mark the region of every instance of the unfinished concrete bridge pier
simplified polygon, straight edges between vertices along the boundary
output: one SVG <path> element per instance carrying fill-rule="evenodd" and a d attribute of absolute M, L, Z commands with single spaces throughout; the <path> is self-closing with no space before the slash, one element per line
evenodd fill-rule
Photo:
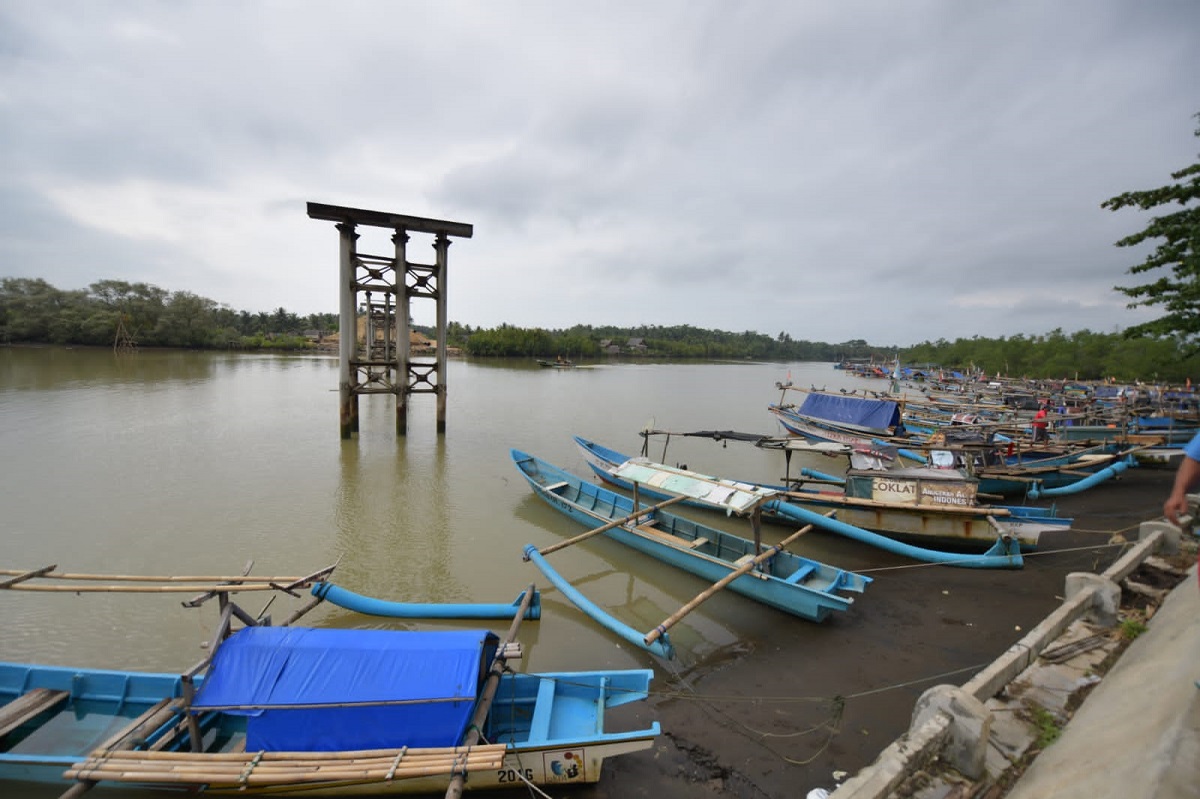
<path fill-rule="evenodd" d="M 349 438 L 358 431 L 358 396 L 366 394 L 393 394 L 396 398 L 396 433 L 406 435 L 408 397 L 419 392 L 436 394 L 436 432 L 444 434 L 446 422 L 446 339 L 448 323 L 446 286 L 448 251 L 451 237 L 471 238 L 474 230 L 470 224 L 310 202 L 306 211 L 310 218 L 335 222 L 340 239 L 339 278 L 340 437 Z M 414 357 L 410 349 L 411 303 L 418 298 L 435 301 L 437 338 L 434 360 Z M 358 226 L 392 229 L 393 254 L 389 255 L 363 253 L 358 250 Z M 407 252 L 411 232 L 432 235 L 435 260 L 431 265 L 408 261 Z M 359 319 L 363 325 L 360 346 Z"/>

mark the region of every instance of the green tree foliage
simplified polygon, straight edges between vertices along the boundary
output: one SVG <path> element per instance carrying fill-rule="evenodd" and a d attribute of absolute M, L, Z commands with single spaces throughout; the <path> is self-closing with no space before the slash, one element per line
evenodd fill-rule
<path fill-rule="evenodd" d="M 1181 383 L 1187 378 L 1200 376 L 1200 355 L 1182 353 L 1179 342 L 1171 338 L 1129 338 L 1120 333 L 1102 334 L 1085 330 L 1070 334 L 1055 330 L 1043 336 L 1016 335 L 1010 338 L 986 339 L 977 337 L 947 341 L 926 342 L 899 352 L 904 365 L 915 366 L 930 365 L 1011 377 L 1070 379 L 1097 379 L 1112 377 L 1126 382 L 1137 379 Z"/>
<path fill-rule="evenodd" d="M 1128 307 L 1161 306 L 1167 312 L 1157 319 L 1127 328 L 1124 335 L 1131 337 L 1177 336 L 1185 341 L 1194 342 L 1200 337 L 1200 203 L 1200 161 L 1172 174 L 1174 183 L 1155 189 L 1123 193 L 1104 202 L 1101 207 L 1114 211 L 1129 207 L 1147 210 L 1164 206 L 1181 206 L 1180 210 L 1154 217 L 1143 231 L 1117 241 L 1117 246 L 1127 247 L 1158 239 L 1158 247 L 1141 263 L 1130 267 L 1129 273 L 1135 275 L 1150 273 L 1157 275 L 1150 283 L 1115 288 L 1134 300 Z"/>
<path fill-rule="evenodd" d="M 932 366 L 1028 378 L 1149 380 L 1182 383 L 1185 378 L 1200 379 L 1200 354 L 1184 352 L 1182 338 L 1168 336 L 1128 338 L 1120 333 L 1104 334 L 1084 330 L 1070 335 L 1059 329 L 1044 335 L 983 338 L 940 339 L 904 349 L 854 340 L 834 344 L 798 339 L 783 331 L 773 337 L 753 331 L 734 332 L 703 329 L 688 325 L 621 327 L 578 325 L 565 330 L 517 327 L 506 323 L 490 330 L 450 321 L 446 342 L 474 356 L 551 358 L 560 355 L 575 360 L 605 357 L 604 342 L 617 346 L 618 357 L 691 358 L 717 360 L 836 361 L 851 358 L 891 365 L 898 356 L 904 366 Z M 300 317 L 281 308 L 268 312 L 238 311 L 189 292 L 172 292 L 147 284 L 107 280 L 92 284 L 86 291 L 61 291 L 42 279 L 0 278 L 0 342 L 35 342 L 112 346 L 120 322 L 141 346 L 293 350 L 311 347 L 306 332 L 337 330 L 338 315 L 330 313 Z M 434 339 L 437 330 L 417 328 Z"/>
<path fill-rule="evenodd" d="M 170 292 L 149 284 L 104 279 L 90 285 L 86 291 L 61 291 L 42 279 L 0 278 L 0 342 L 112 346 L 120 326 L 138 345 L 193 348 L 302 349 L 312 346 L 304 334 L 308 331 L 332 332 L 338 328 L 337 314 L 314 314 L 302 318 L 281 307 L 270 313 L 239 312 L 189 292 Z"/>
<path fill-rule="evenodd" d="M 505 324 L 493 329 L 476 329 L 450 322 L 447 333 L 448 344 L 460 347 L 471 356 L 550 357 L 561 355 L 572 359 L 596 357 L 606 354 L 605 344 L 616 346 L 621 355 L 634 357 L 679 358 L 834 361 L 849 357 L 875 358 L 882 359 L 895 353 L 896 347 L 873 348 L 862 340 L 836 344 L 795 340 L 785 332 L 773 337 L 752 331 L 736 333 L 718 330 L 706 330 L 687 325 L 667 327 L 657 326 L 621 327 L 580 325 L 564 330 L 527 329 Z M 631 341 L 641 341 L 642 347 L 632 346 Z"/>

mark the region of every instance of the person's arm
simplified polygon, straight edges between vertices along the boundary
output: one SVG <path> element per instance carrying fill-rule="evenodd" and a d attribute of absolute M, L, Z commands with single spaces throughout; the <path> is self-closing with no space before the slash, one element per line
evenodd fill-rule
<path fill-rule="evenodd" d="M 1179 525 L 1178 515 L 1182 513 L 1186 513 L 1189 509 L 1187 495 L 1190 489 L 1200 482 L 1200 461 L 1195 460 L 1189 456 L 1185 456 L 1177 471 L 1171 492 L 1164 505 L 1164 516 L 1174 524 Z"/>

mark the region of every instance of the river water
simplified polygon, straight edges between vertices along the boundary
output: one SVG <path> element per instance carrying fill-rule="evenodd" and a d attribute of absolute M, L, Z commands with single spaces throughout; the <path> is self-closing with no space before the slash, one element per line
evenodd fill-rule
<path fill-rule="evenodd" d="M 123 356 L 103 349 L 0 348 L 0 506 L 4 507 L 3 569 L 32 569 L 56 563 L 60 571 L 111 574 L 236 574 L 252 559 L 255 574 L 302 575 L 339 560 L 333 580 L 355 591 L 402 602 L 509 601 L 541 575 L 520 557 L 524 544 L 547 545 L 583 530 L 534 497 L 511 463 L 509 449 L 517 447 L 584 476 L 588 473 L 570 438 L 579 434 L 634 455 L 644 426 L 676 431 L 711 429 L 776 432 L 766 404 L 780 399 L 774 384 L 789 377 L 799 385 L 853 387 L 857 379 L 822 363 L 601 363 L 568 370 L 546 369 L 529 360 L 449 361 L 446 433 L 437 435 L 434 396 L 417 394 L 410 398 L 408 436 L 396 436 L 392 397 L 361 397 L 359 435 L 348 441 L 338 435 L 337 358 L 152 351 Z M 178 595 L 43 594 L 0 593 L 3 658 L 115 668 L 180 669 L 196 661 L 215 619 L 210 611 L 181 608 Z M 554 555 L 556 568 L 582 584 L 588 596 L 634 625 L 650 628 L 704 586 L 610 542 L 597 540 Z M 647 659 L 596 627 L 550 590 L 542 623 L 525 627 L 530 669 L 638 666 Z M 782 460 L 748 445 L 673 438 L 665 459 L 736 476 L 769 479 L 782 475 Z M 691 660 L 737 639 L 737 615 L 758 610 L 738 597 L 722 598 L 690 617 L 672 634 L 683 661 Z M 358 626 L 383 623 L 322 606 L 309 623 Z M 840 542 L 815 540 L 808 548 L 815 557 L 836 557 Z"/>

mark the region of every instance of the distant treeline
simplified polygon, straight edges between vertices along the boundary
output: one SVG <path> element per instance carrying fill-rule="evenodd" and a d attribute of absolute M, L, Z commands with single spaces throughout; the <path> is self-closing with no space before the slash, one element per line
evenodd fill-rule
<path fill-rule="evenodd" d="M 302 318 L 281 308 L 271 312 L 237 311 L 187 291 L 170 292 L 151 284 L 104 280 L 92 284 L 85 290 L 61 291 L 40 278 L 0 278 L 0 342 L 114 346 L 121 339 L 136 346 L 211 349 L 304 349 L 314 346 L 305 333 L 309 331 L 329 331 L 337 329 L 337 314 L 313 314 Z"/>
<path fill-rule="evenodd" d="M 782 332 L 775 338 L 752 331 L 738 333 L 697 328 L 687 325 L 666 327 L 660 326 L 621 327 L 580 325 L 564 330 L 516 327 L 505 324 L 493 329 L 474 329 L 454 323 L 448 327 L 448 343 L 461 347 L 467 354 L 479 356 L 535 356 L 558 355 L 574 358 L 592 358 L 604 355 L 635 355 L 668 358 L 782 360 L 833 361 L 841 358 L 869 356 L 873 350 L 864 340 L 838 344 L 793 340 L 789 334 Z"/>
<path fill-rule="evenodd" d="M 1072 379 L 1115 379 L 1176 382 L 1200 376 L 1200 357 L 1172 338 L 1127 338 L 1120 333 L 1104 334 L 1084 330 L 1070 335 L 1057 330 L 1045 335 L 988 338 L 975 337 L 922 343 L 912 347 L 878 346 L 859 339 L 836 344 L 794 339 L 783 331 L 774 338 L 752 331 L 736 333 L 683 326 L 645 326 L 634 328 L 576 326 L 566 330 L 525 329 L 506 325 L 493 329 L 477 329 L 451 324 L 448 339 L 472 355 L 596 357 L 612 352 L 622 356 L 799 361 L 869 360 L 882 365 L 934 366 L 1015 377 Z"/>
<path fill-rule="evenodd" d="M 1182 383 L 1200 378 L 1200 357 L 1194 348 L 1173 338 L 1127 337 L 1122 333 L 1103 334 L 1084 330 L 1069 334 L 1057 329 L 1045 335 L 1003 337 L 996 339 L 976 337 L 948 341 L 941 339 L 898 350 L 904 366 L 929 364 L 964 369 L 976 368 L 992 375 L 1057 379 L 1091 379 L 1114 378 L 1120 381 L 1142 380 L 1147 382 Z"/>
<path fill-rule="evenodd" d="M 684 359 L 805 361 L 873 360 L 878 364 L 954 368 L 1016 377 L 1133 380 L 1177 382 L 1200 377 L 1200 357 L 1173 338 L 1127 338 L 1120 333 L 1104 334 L 1085 331 L 1069 334 L 1056 330 L 1046 335 L 940 340 L 907 347 L 873 345 L 861 340 L 833 343 L 794 339 L 784 331 L 773 337 L 753 331 L 737 333 L 682 325 L 625 327 L 578 325 L 562 331 L 504 325 L 494 328 L 476 328 L 451 321 L 447 331 L 447 344 L 475 357 L 565 357 L 578 360 L 617 357 Z M 205 349 L 304 349 L 313 347 L 316 334 L 327 334 L 338 330 L 338 315 L 331 313 L 299 316 L 281 307 L 271 312 L 238 311 L 189 292 L 171 292 L 149 284 L 102 280 L 83 290 L 63 291 L 38 278 L 0 278 L 0 343 L 43 343 L 112 346 L 125 334 L 137 345 Z M 433 339 L 437 330 L 416 327 Z"/>

